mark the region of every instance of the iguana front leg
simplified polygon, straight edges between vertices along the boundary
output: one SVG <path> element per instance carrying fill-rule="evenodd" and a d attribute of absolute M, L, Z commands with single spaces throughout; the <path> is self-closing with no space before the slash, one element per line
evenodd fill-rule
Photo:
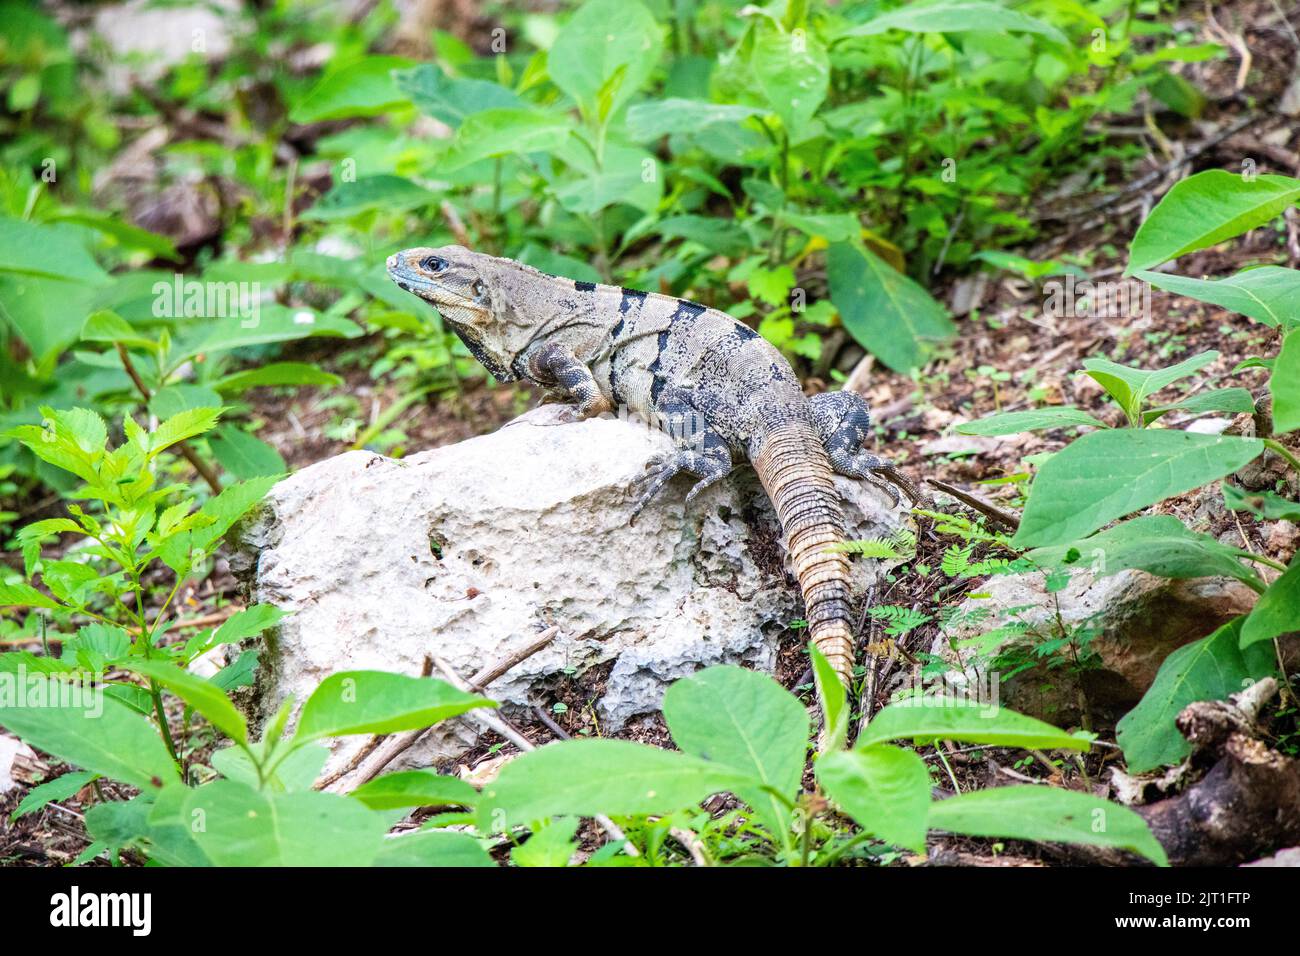
<path fill-rule="evenodd" d="M 869 407 L 864 399 L 853 393 L 838 391 L 818 394 L 809 399 L 815 421 L 834 470 L 839 474 L 867 481 L 885 492 L 896 506 L 899 502 L 898 492 L 883 481 L 882 477 L 902 489 L 915 504 L 924 501 L 922 494 L 890 461 L 865 452 L 864 447 L 871 434 Z"/>
<path fill-rule="evenodd" d="M 540 384 L 576 402 L 580 418 L 587 419 L 614 410 L 614 406 L 601 392 L 588 366 L 579 360 L 571 351 L 556 343 L 549 343 L 529 357 L 528 366 L 530 376 Z"/>
<path fill-rule="evenodd" d="M 675 452 L 653 458 L 646 464 L 646 472 L 633 486 L 638 495 L 628 523 L 633 524 L 643 509 L 673 477 L 684 471 L 699 479 L 687 494 L 685 501 L 686 507 L 706 488 L 726 477 L 734 467 L 731 452 L 722 436 L 708 425 L 681 390 L 668 387 L 660 397 L 658 411 L 663 429 L 672 437 L 677 447 Z"/>

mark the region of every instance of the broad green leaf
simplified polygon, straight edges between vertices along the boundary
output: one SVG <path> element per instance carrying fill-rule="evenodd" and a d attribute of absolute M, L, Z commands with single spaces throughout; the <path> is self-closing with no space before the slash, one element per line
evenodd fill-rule
<path fill-rule="evenodd" d="M 1169 515 L 1143 515 L 1068 545 L 1062 545 L 1030 551 L 1027 556 L 1042 567 L 1060 565 L 1088 567 L 1096 576 L 1106 576 L 1125 569 L 1135 568 L 1165 577 L 1179 579 L 1224 575 L 1258 586 L 1259 577 L 1240 560 L 1250 553 L 1222 544 L 1211 535 L 1193 532 L 1176 517 Z"/>
<path fill-rule="evenodd" d="M 196 547 L 205 549 L 224 535 L 234 523 L 255 507 L 283 476 L 264 476 L 224 487 L 220 494 L 207 500 L 200 508 L 200 513 L 214 519 L 214 523 L 193 532 L 193 542 Z"/>
<path fill-rule="evenodd" d="M 439 171 L 449 173 L 485 158 L 534 152 L 552 152 L 560 148 L 572 134 L 573 128 L 569 118 L 560 114 L 544 112 L 536 108 L 529 109 L 494 108 L 471 115 L 461 124 L 451 148 L 438 167 Z"/>
<path fill-rule="evenodd" d="M 358 802 L 335 794 L 311 791 L 291 793 L 260 792 L 235 781 L 221 780 L 193 789 L 185 802 L 185 813 L 193 822 L 194 841 L 217 866 L 369 866 L 379 853 L 387 827 L 384 818 Z"/>
<path fill-rule="evenodd" d="M 376 209 L 397 212 L 426 206 L 439 200 L 437 194 L 405 177 L 389 174 L 376 174 L 338 183 L 317 202 L 301 215 L 302 219 L 333 221 L 342 220 Z"/>
<path fill-rule="evenodd" d="M 59 602 L 28 584 L 20 581 L 10 583 L 0 583 L 0 607 L 32 607 L 54 609 L 62 607 Z"/>
<path fill-rule="evenodd" d="M 297 742 L 350 734 L 382 734 L 427 727 L 475 708 L 496 706 L 495 702 L 462 692 L 440 680 L 375 671 L 349 671 L 334 674 L 321 683 L 307 701 L 300 716 L 295 737 Z"/>
<path fill-rule="evenodd" d="M 869 250 L 850 243 L 837 243 L 829 247 L 827 266 L 831 300 L 840 314 L 845 327 L 857 342 L 892 369 L 903 372 L 922 367 L 928 359 L 928 344 L 949 339 L 956 331 L 946 310 L 926 290 Z"/>
<path fill-rule="evenodd" d="M 222 351 L 248 346 L 290 341 L 311 337 L 332 337 L 355 338 L 363 334 L 361 328 L 351 321 L 338 315 L 324 315 L 306 307 L 289 308 L 274 302 L 262 302 L 247 315 L 233 314 L 224 315 L 203 324 L 198 334 L 187 338 L 177 349 L 178 356 L 190 357 L 203 353 Z"/>
<path fill-rule="evenodd" d="M 257 648 L 241 651 L 236 660 L 223 667 L 209 678 L 211 683 L 223 691 L 228 692 L 244 687 L 252 687 L 255 683 L 259 652 Z"/>
<path fill-rule="evenodd" d="M 1284 634 L 1300 631 L 1300 558 L 1294 558 L 1289 568 L 1269 585 L 1243 623 L 1241 631 L 1240 645 L 1243 649 L 1260 642 L 1269 641 Z"/>
<path fill-rule="evenodd" d="M 155 256 L 177 262 L 183 261 L 172 241 L 167 237 L 138 227 L 111 213 L 86 210 L 62 212 L 50 217 L 50 221 L 87 226 L 114 239 L 120 245 L 126 248 L 150 252 Z"/>
<path fill-rule="evenodd" d="M 24 700 L 13 700 L 0 684 L 0 725 L 32 745 L 70 763 L 110 778 L 128 783 L 147 791 L 179 779 L 175 765 L 162 743 L 158 733 L 147 720 L 122 703 L 83 683 L 76 686 L 86 698 L 85 706 L 51 705 L 58 695 L 69 693 L 59 677 L 33 681 L 29 674 Z M 36 700 L 35 694 L 45 694 L 45 701 Z"/>
<path fill-rule="evenodd" d="M 810 120 L 826 97 L 829 85 L 830 67 L 829 55 L 822 41 L 811 31 L 803 29 L 787 33 L 768 21 L 759 23 L 754 40 L 750 63 L 754 76 L 770 107 L 780 118 L 788 131 L 800 130 Z"/>
<path fill-rule="evenodd" d="M 241 610 L 229 617 L 217 628 L 212 637 L 211 645 L 215 646 L 226 643 L 233 643 L 258 634 L 282 620 L 290 613 L 268 604 L 255 604 Z"/>
<path fill-rule="evenodd" d="M 260 782 L 257 768 L 248 752 L 234 745 L 214 751 L 211 757 L 211 766 L 227 778 L 258 789 L 264 788 L 278 792 L 301 792 L 311 790 L 329 757 L 329 749 L 318 744 L 309 744 L 293 749 L 275 764 L 270 776 L 264 783 Z M 278 739 L 268 733 L 261 744 L 252 745 L 254 752 L 265 752 L 265 739 Z"/>
<path fill-rule="evenodd" d="M 1190 751 L 1190 746 L 1175 727 L 1175 718 L 1189 704 L 1197 701 L 1225 699 L 1273 671 L 1272 648 L 1265 644 L 1240 649 L 1243 618 L 1239 616 L 1208 636 L 1184 646 L 1170 654 L 1162 664 L 1152 685 L 1137 706 L 1118 722 L 1116 738 L 1124 753 L 1130 772 L 1141 773 L 1182 760 Z"/>
<path fill-rule="evenodd" d="M 369 781 L 352 791 L 349 796 L 376 810 L 385 810 L 412 807 L 433 807 L 451 805 L 472 807 L 478 802 L 479 792 L 468 783 L 456 777 L 438 774 L 427 770 L 412 770 L 386 774 Z"/>
<path fill-rule="evenodd" d="M 1049 724 L 999 706 L 949 700 L 936 701 L 920 698 L 888 705 L 872 718 L 855 743 L 856 750 L 893 740 L 909 739 L 918 744 L 944 740 L 1012 747 L 1085 751 L 1091 746 L 1088 739 L 1072 735 Z"/>
<path fill-rule="evenodd" d="M 235 424 L 224 424 L 219 426 L 209 439 L 209 445 L 214 456 L 223 469 L 240 479 L 282 474 L 289 470 L 286 462 L 275 448 Z"/>
<path fill-rule="evenodd" d="M 1212 280 L 1148 271 L 1136 271 L 1137 277 L 1160 289 L 1218 306 L 1253 318 L 1270 326 L 1288 328 L 1300 325 L 1300 271 L 1274 266 L 1266 266 L 1245 270 L 1227 278 Z"/>
<path fill-rule="evenodd" d="M 1077 439 L 1042 465 L 1033 483 L 1013 545 L 1020 548 L 1068 544 L 1115 520 L 1152 504 L 1231 474 L 1262 453 L 1264 443 L 1257 439 L 1154 429 L 1132 430 L 1095 431 Z"/>
<path fill-rule="evenodd" d="M 369 56 L 334 68 L 319 81 L 292 110 L 291 119 L 297 123 L 310 123 L 355 116 L 372 116 L 384 112 L 393 106 L 406 101 L 406 96 L 393 79 L 393 71 L 411 67 L 411 61 L 395 56 Z"/>
<path fill-rule="evenodd" d="M 155 392 L 148 404 L 149 412 L 162 420 L 192 409 L 222 407 L 222 397 L 215 391 L 207 387 L 186 383 L 164 386 Z"/>
<path fill-rule="evenodd" d="M 1169 865 L 1165 851 L 1151 833 L 1145 821 L 1132 810 L 1092 795 L 1047 786 L 1027 785 L 981 790 L 948 798 L 930 805 L 930 827 L 966 835 L 1114 847 L 1138 854 L 1161 866 Z"/>
<path fill-rule="evenodd" d="M 1130 244 L 1130 255 L 1126 275 L 1149 269 L 1190 252 L 1216 245 L 1266 223 L 1280 215 L 1300 198 L 1300 180 L 1278 175 L 1261 175 L 1251 179 L 1216 168 L 1196 174 L 1176 183 L 1145 219 Z"/>
<path fill-rule="evenodd" d="M 594 816 L 600 814 L 625 815 L 662 814 L 693 806 L 714 793 L 752 786 L 753 777 L 692 755 L 620 740 L 592 739 L 557 742 L 519 756 L 504 766 L 496 780 L 485 786 L 480 799 L 479 814 L 482 828 L 494 832 L 556 815 Z"/>
<path fill-rule="evenodd" d="M 119 666 L 154 680 L 183 700 L 196 711 L 204 716 L 214 727 L 233 740 L 239 743 L 247 743 L 247 724 L 244 717 L 222 691 L 205 679 L 165 661 L 153 659 L 128 658 L 118 662 Z"/>
<path fill-rule="evenodd" d="M 736 666 L 713 666 L 673 683 L 663 697 L 663 715 L 675 742 L 683 752 L 722 765 L 748 778 L 749 784 L 734 791 L 774 828 L 789 827 L 790 805 L 797 794 L 805 762 L 810 730 L 808 715 L 797 699 L 769 676 Z"/>
<path fill-rule="evenodd" d="M 179 442 L 196 436 L 212 429 L 225 409 L 218 407 L 201 407 L 184 410 L 166 419 L 149 435 L 149 446 L 147 458 L 152 458 L 163 450 Z"/>
<path fill-rule="evenodd" d="M 92 781 L 100 777 L 97 773 L 86 771 L 76 771 L 65 774 L 32 788 L 20 802 L 9 818 L 12 822 L 23 816 L 41 809 L 52 802 L 70 798 Z"/>
<path fill-rule="evenodd" d="M 97 310 L 87 317 L 81 328 L 80 338 L 84 341 L 106 342 L 120 344 L 127 348 L 142 348 L 151 350 L 156 348 L 157 342 L 134 328 L 131 324 L 110 310 Z"/>
<path fill-rule="evenodd" d="M 662 46 L 660 27 L 651 13 L 638 0 L 588 0 L 565 23 L 549 51 L 547 65 L 551 80 L 577 103 L 586 117 L 601 121 L 617 112 L 620 106 L 643 87 L 657 65 Z"/>
<path fill-rule="evenodd" d="M 488 109 L 501 108 L 518 108 L 527 106 L 514 92 L 496 83 L 475 79 L 449 77 L 435 64 L 425 63 L 408 70 L 397 71 L 393 75 L 396 84 L 422 112 L 437 119 L 454 129 L 467 117 Z"/>
<path fill-rule="evenodd" d="M 151 801 L 142 795 L 128 800 L 115 800 L 96 804 L 87 809 L 85 816 L 86 831 L 92 840 L 109 848 L 111 856 L 121 849 L 139 845 L 149 831 L 148 817 L 152 807 Z"/>
<path fill-rule="evenodd" d="M 466 833 L 435 831 L 420 831 L 411 834 L 384 839 L 372 865 L 379 867 L 496 867 L 495 863 L 475 838 Z"/>
<path fill-rule="evenodd" d="M 1212 350 L 1200 353 L 1165 369 L 1149 370 L 1131 368 L 1103 359 L 1088 359 L 1082 362 L 1087 374 L 1100 384 L 1121 407 L 1132 422 L 1136 423 L 1138 414 L 1147 397 L 1181 379 L 1189 376 L 1215 361 L 1220 353 Z"/>
<path fill-rule="evenodd" d="M 734 220 L 694 215 L 681 215 L 667 218 L 654 225 L 654 232 L 668 238 L 678 238 L 697 243 L 710 252 L 733 257 L 743 255 L 752 245 L 749 235 Z"/>
<path fill-rule="evenodd" d="M 1236 414 L 1253 413 L 1255 409 L 1254 402 L 1249 390 L 1239 387 L 1230 387 L 1197 393 L 1181 400 L 1151 408 L 1142 413 L 1144 423 L 1148 424 L 1173 410 L 1196 415 L 1217 412 L 1223 412 Z"/>
<path fill-rule="evenodd" d="M 0 216 L 0 272 L 16 273 L 90 285 L 102 284 L 107 281 L 107 275 L 87 250 L 83 231 L 70 226 L 39 224 Z"/>
<path fill-rule="evenodd" d="M 816 776 L 828 796 L 857 822 L 864 831 L 889 843 L 920 853 L 924 853 L 930 802 L 930 777 L 924 761 L 914 752 L 890 745 L 876 745 L 825 754 L 816 761 Z"/>
<path fill-rule="evenodd" d="M 335 387 L 344 383 L 340 376 L 322 370 L 313 364 L 285 362 L 270 364 L 230 374 L 213 383 L 212 387 L 221 394 L 232 395 L 241 394 L 251 388 L 266 386 L 292 386 L 305 385 Z"/>
<path fill-rule="evenodd" d="M 643 142 L 678 133 L 695 133 L 719 123 L 738 122 L 763 112 L 760 107 L 714 103 L 706 101 L 672 97 L 635 104 L 628 108 L 626 122 L 628 136 L 635 142 Z"/>
<path fill-rule="evenodd" d="M 1109 427 L 1088 413 L 1075 407 L 1046 407 L 1038 409 L 996 414 L 957 426 L 956 430 L 959 434 L 972 435 L 997 436 L 1044 429 L 1069 428 L 1083 426 L 1098 428 Z"/>
<path fill-rule="evenodd" d="M 934 3 L 912 3 L 900 9 L 883 14 L 852 27 L 840 34 L 840 38 L 878 35 L 893 30 L 916 33 L 1000 32 L 1040 34 L 1063 44 L 1069 42 L 1065 35 L 1054 26 L 997 3 L 978 0 L 948 0 Z"/>
<path fill-rule="evenodd" d="M 0 270 L 0 320 L 12 326 L 41 364 L 49 364 L 66 348 L 77 341 L 85 316 L 92 310 L 97 288 L 89 284 Z"/>
<path fill-rule="evenodd" d="M 193 792 L 193 788 L 177 783 L 166 787 L 157 793 L 147 819 L 149 829 L 146 850 L 151 860 L 166 866 L 203 867 L 212 866 L 212 861 L 203 852 L 193 838 L 192 828 L 201 821 L 189 816 L 185 810 L 185 802 Z"/>
<path fill-rule="evenodd" d="M 663 182 L 660 176 L 646 177 L 644 172 L 658 162 L 651 154 L 638 148 L 609 145 L 605 151 L 604 162 L 599 168 L 588 170 L 577 170 L 575 178 L 555 188 L 555 195 L 563 207 L 571 212 L 592 215 L 612 205 L 622 203 L 636 208 L 647 214 L 655 212 L 660 202 Z"/>
<path fill-rule="evenodd" d="M 808 648 L 823 721 L 822 742 L 822 753 L 828 753 L 842 748 L 846 741 L 850 710 L 845 689 L 840 679 L 824 656 L 811 642 Z"/>
<path fill-rule="evenodd" d="M 1300 428 L 1300 332 L 1293 331 L 1286 336 L 1270 376 L 1270 389 L 1273 400 L 1273 425 L 1275 434 L 1283 434 Z"/>
<path fill-rule="evenodd" d="M 1229 509 L 1236 511 L 1246 511 L 1265 520 L 1285 520 L 1300 524 L 1300 502 L 1294 502 L 1270 491 L 1246 492 L 1232 484 L 1225 483 L 1222 487 L 1225 503 Z"/>
<path fill-rule="evenodd" d="M 574 837 L 580 821 L 576 818 L 562 818 L 547 822 L 533 831 L 528 840 L 511 851 L 511 862 L 516 866 L 533 868 L 544 867 L 565 867 L 578 847 Z"/>

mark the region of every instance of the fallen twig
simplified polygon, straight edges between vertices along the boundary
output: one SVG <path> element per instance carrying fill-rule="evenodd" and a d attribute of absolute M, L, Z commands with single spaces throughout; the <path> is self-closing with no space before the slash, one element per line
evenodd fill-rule
<path fill-rule="evenodd" d="M 1020 521 L 1019 517 L 985 500 L 938 479 L 928 478 L 928 482 L 935 487 L 966 505 L 983 514 L 1006 531 L 1015 532 L 1019 527 Z"/>

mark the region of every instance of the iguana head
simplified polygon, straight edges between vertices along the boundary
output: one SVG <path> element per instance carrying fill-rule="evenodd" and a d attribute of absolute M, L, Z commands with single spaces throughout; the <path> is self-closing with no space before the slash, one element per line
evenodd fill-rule
<path fill-rule="evenodd" d="M 401 251 L 387 259 L 387 272 L 398 286 L 434 305 L 478 361 L 501 382 L 518 379 L 513 363 L 537 334 L 539 309 L 527 300 L 547 290 L 547 277 L 536 270 L 511 260 L 497 258 L 452 245 L 437 248 L 419 247 Z"/>

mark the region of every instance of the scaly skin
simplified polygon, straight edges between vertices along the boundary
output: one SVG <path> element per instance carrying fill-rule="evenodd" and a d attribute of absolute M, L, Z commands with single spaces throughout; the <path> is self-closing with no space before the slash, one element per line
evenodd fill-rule
<path fill-rule="evenodd" d="M 688 504 L 705 488 L 725 477 L 740 458 L 749 458 L 776 509 L 805 602 L 812 639 L 848 687 L 854 666 L 848 559 L 826 547 L 845 540 L 844 520 L 832 473 L 871 480 L 897 501 L 897 493 L 878 479 L 885 476 L 917 499 L 913 486 L 888 463 L 863 451 L 871 420 L 865 401 L 842 391 L 806 398 L 786 358 L 757 333 L 725 313 L 675 297 L 555 277 L 514 261 L 448 246 L 405 250 L 388 259 L 388 273 L 399 286 L 433 304 L 474 355 L 499 381 L 528 380 L 572 399 L 586 418 L 621 406 L 668 431 L 678 445 L 675 453 L 649 463 L 630 520 L 678 473 L 685 472 L 697 479 L 687 496 Z"/>

